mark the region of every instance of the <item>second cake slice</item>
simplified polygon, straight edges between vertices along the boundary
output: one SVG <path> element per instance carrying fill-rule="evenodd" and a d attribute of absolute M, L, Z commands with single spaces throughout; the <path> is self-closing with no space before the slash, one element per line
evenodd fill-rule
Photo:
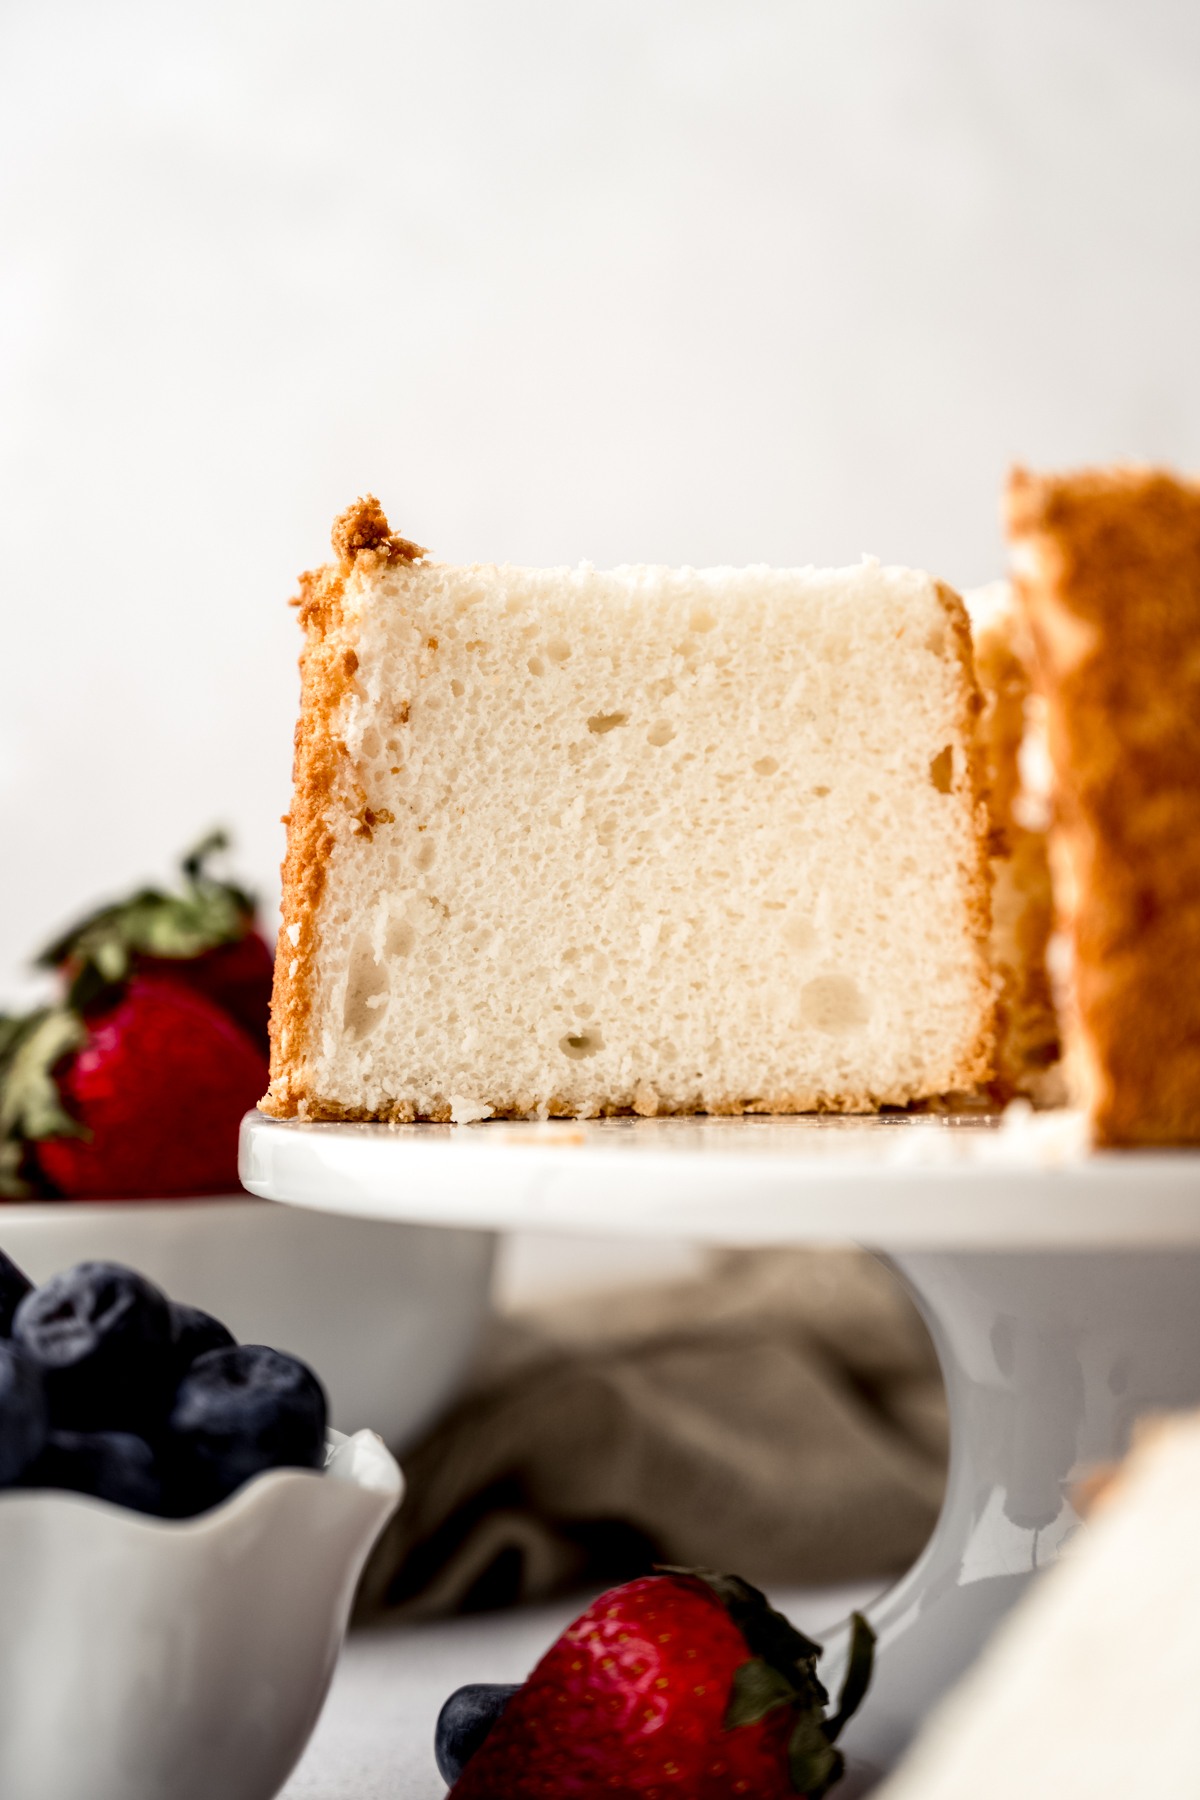
<path fill-rule="evenodd" d="M 962 602 L 927 575 L 866 561 L 852 570 L 456 567 L 427 562 L 366 500 L 341 517 L 333 533 L 337 560 L 303 581 L 304 681 L 275 998 L 273 1078 L 264 1109 L 280 1117 L 434 1119 L 617 1112 L 866 1110 L 966 1088 L 988 1077 L 993 996 L 988 962 L 987 831 L 973 760 L 978 696 Z"/>

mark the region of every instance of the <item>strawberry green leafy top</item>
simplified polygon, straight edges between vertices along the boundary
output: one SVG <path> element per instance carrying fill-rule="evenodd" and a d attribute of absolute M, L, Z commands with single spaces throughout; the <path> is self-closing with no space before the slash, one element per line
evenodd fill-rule
<path fill-rule="evenodd" d="M 254 900 L 238 886 L 217 881 L 205 870 L 206 859 L 229 846 L 226 832 L 214 830 L 182 858 L 183 892 L 174 895 L 153 887 L 143 888 L 126 900 L 97 909 L 45 948 L 36 959 L 36 966 L 68 971 L 67 1005 L 81 1012 L 94 1005 L 108 989 L 117 987 L 127 978 L 138 955 L 181 961 L 245 936 L 254 916 Z"/>
<path fill-rule="evenodd" d="M 763 1593 L 739 1577 L 702 1569 L 666 1569 L 662 1572 L 694 1576 L 711 1588 L 741 1632 L 752 1655 L 737 1669 L 724 1723 L 727 1730 L 755 1723 L 780 1707 L 791 1709 L 793 1722 L 788 1741 L 788 1771 L 793 1789 L 808 1800 L 819 1800 L 842 1776 L 845 1762 L 833 1743 L 864 1697 L 873 1667 L 875 1634 L 861 1613 L 852 1613 L 850 1651 L 836 1713 L 829 1719 L 824 1714 L 830 1696 L 816 1674 L 816 1663 L 823 1651 L 771 1605 Z"/>

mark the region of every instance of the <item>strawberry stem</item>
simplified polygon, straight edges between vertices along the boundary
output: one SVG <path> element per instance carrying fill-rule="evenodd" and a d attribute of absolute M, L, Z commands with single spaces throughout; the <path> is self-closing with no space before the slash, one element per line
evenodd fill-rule
<path fill-rule="evenodd" d="M 832 1719 L 825 1721 L 822 1728 L 827 1739 L 831 1743 L 835 1741 L 844 1726 L 857 1710 L 867 1690 L 872 1672 L 876 1635 L 863 1615 L 857 1611 L 851 1614 L 851 1642 L 848 1662 L 839 1697 L 838 1710 Z"/>

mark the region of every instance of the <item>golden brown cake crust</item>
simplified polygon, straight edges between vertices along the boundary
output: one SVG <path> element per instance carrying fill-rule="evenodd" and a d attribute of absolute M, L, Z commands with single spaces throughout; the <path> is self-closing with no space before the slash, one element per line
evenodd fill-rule
<path fill-rule="evenodd" d="M 297 605 L 306 640 L 300 657 L 301 707 L 295 735 L 294 788 L 282 874 L 281 930 L 277 949 L 271 1013 L 271 1083 L 260 1109 L 274 1117 L 292 1117 L 308 1107 L 304 1047 L 311 1002 L 310 982 L 315 963 L 318 908 L 334 840 L 328 825 L 331 808 L 349 803 L 356 816 L 352 831 L 369 839 L 376 824 L 390 821 L 390 815 L 372 814 L 349 766 L 345 745 L 334 737 L 331 723 L 354 680 L 358 662 L 353 648 L 346 648 L 344 602 L 347 581 L 356 568 L 365 572 L 399 561 L 413 562 L 428 553 L 420 546 L 393 533 L 376 497 L 361 497 L 335 520 L 331 540 L 337 561 L 300 575 L 300 593 L 290 604 Z M 313 1117 L 346 1116 L 312 1112 Z"/>
<path fill-rule="evenodd" d="M 976 667 L 985 702 L 978 732 L 988 795 L 992 873 L 992 962 L 1000 982 L 996 1008 L 995 1099 L 1004 1103 L 1021 1093 L 1041 1098 L 1051 1084 L 1047 1072 L 1059 1060 L 1059 1035 L 1046 964 L 1046 949 L 1053 925 L 1053 904 L 1045 832 L 1028 828 L 1018 817 L 1021 788 L 1019 754 L 1026 732 L 1026 703 L 1032 687 L 1026 644 L 1016 647 L 1016 612 L 1009 606 L 997 618 L 978 627 L 974 634 Z"/>
<path fill-rule="evenodd" d="M 1200 1144 L 1200 663 L 1200 486 L 1156 470 L 1119 468 L 1042 479 L 1017 469 L 1010 481 L 1007 518 L 1021 558 L 1018 580 L 1047 700 L 1050 750 L 1056 773 L 1055 902 L 1073 942 L 1077 1042 L 1071 1046 L 1099 1142 L 1111 1145 Z"/>
<path fill-rule="evenodd" d="M 335 520 L 332 541 L 338 561 L 302 575 L 296 604 L 306 640 L 301 656 L 302 696 L 295 741 L 294 790 L 283 875 L 282 915 L 272 1005 L 271 1084 L 259 1107 L 272 1117 L 338 1121 L 449 1122 L 449 1103 L 420 1111 L 411 1099 L 399 1098 L 385 1111 L 369 1111 L 318 1091 L 309 1075 L 307 1048 L 322 891 L 335 840 L 330 823 L 341 808 L 353 814 L 352 833 L 369 838 L 376 823 L 392 822 L 390 813 L 372 814 L 333 722 L 354 684 L 358 663 L 345 599 L 352 576 L 398 561 L 415 561 L 428 552 L 391 532 L 379 501 L 367 495 Z M 940 581 L 935 585 L 956 654 L 959 680 L 958 728 L 968 751 L 968 766 L 945 776 L 970 801 L 974 835 L 961 875 L 967 913 L 978 952 L 981 1029 L 953 1070 L 950 1101 L 974 1091 L 990 1077 L 993 1043 L 990 971 L 986 949 L 991 918 L 987 811 L 983 777 L 975 745 L 977 720 L 983 704 L 975 674 L 970 624 L 961 598 Z M 937 1103 L 944 1095 L 803 1092 L 705 1097 L 705 1111 L 716 1114 L 828 1112 L 871 1113 L 886 1105 Z M 495 1118 L 578 1116 L 577 1104 L 555 1095 L 543 1103 L 530 1094 L 527 1105 L 496 1106 Z M 602 1116 L 656 1113 L 660 1104 L 636 1097 L 634 1106 L 600 1103 L 594 1111 Z"/>
<path fill-rule="evenodd" d="M 991 974 L 987 950 L 991 929 L 990 823 L 987 800 L 987 782 L 979 731 L 984 702 L 977 676 L 970 620 L 960 595 L 940 580 L 935 585 L 951 629 L 959 665 L 959 729 L 968 751 L 969 765 L 964 777 L 970 786 L 974 832 L 971 862 L 961 872 L 973 939 L 978 947 L 980 988 L 990 988 Z M 956 1073 L 954 1091 L 964 1094 L 988 1082 L 993 1073 L 995 1046 L 995 1006 L 989 998 L 982 1006 L 983 1022 L 978 1039 Z"/>
<path fill-rule="evenodd" d="M 381 563 L 410 562 L 418 560 L 428 553 L 424 548 L 392 532 L 382 506 L 372 494 L 358 499 L 335 519 L 331 534 L 331 544 L 340 569 L 347 570 L 357 563 L 366 568 L 377 566 Z"/>

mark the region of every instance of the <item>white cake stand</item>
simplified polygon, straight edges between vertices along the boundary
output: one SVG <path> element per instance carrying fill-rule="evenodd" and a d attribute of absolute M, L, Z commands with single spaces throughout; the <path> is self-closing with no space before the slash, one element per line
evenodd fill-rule
<path fill-rule="evenodd" d="M 665 1119 L 536 1125 L 406 1126 L 281 1124 L 251 1113 L 242 1128 L 241 1178 L 254 1194 L 322 1210 L 462 1227 L 686 1237 L 726 1246 L 855 1241 L 881 1256 L 909 1287 L 931 1330 L 945 1377 L 952 1426 L 947 1496 L 933 1537 L 914 1567 L 870 1609 L 879 1644 L 869 1700 L 844 1737 L 853 1776 L 844 1791 L 861 1791 L 897 1757 L 934 1701 L 966 1666 L 1034 1573 L 1053 1562 L 1081 1524 L 1071 1500 L 1073 1484 L 1126 1449 L 1134 1421 L 1149 1412 L 1200 1404 L 1200 1153 L 1087 1153 L 1080 1122 L 1065 1114 L 1014 1121 L 960 1117 Z M 845 1631 L 829 1638 L 822 1673 L 834 1686 L 845 1647 Z"/>

